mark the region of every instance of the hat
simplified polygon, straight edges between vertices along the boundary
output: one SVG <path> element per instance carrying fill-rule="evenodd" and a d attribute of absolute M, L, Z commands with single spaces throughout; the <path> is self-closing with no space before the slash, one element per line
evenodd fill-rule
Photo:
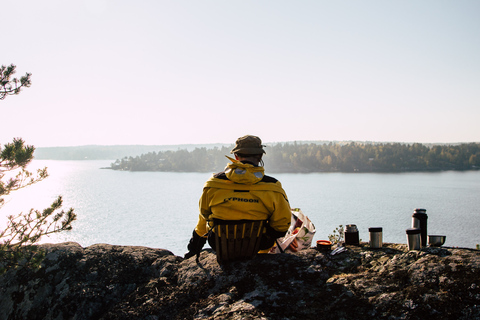
<path fill-rule="evenodd" d="M 265 153 L 264 149 L 265 145 L 262 145 L 262 142 L 260 138 L 256 136 L 248 135 L 244 135 L 246 136 L 241 137 L 236 140 L 236 144 L 234 149 L 231 150 L 231 153 L 250 154 L 261 154 Z"/>

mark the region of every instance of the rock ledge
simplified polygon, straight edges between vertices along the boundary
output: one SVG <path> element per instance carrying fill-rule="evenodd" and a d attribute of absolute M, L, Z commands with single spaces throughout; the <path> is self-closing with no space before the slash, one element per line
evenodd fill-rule
<path fill-rule="evenodd" d="M 186 260 L 166 250 L 142 247 L 97 244 L 83 249 L 77 242 L 41 245 L 48 251 L 41 268 L 35 271 L 22 269 L 12 270 L 0 277 L 0 319 L 244 319 L 476 319 L 480 319 L 480 251 L 472 249 L 444 248 L 426 248 L 420 251 L 408 251 L 403 244 L 385 244 L 383 249 L 371 249 L 366 246 L 348 246 L 346 252 L 333 256 L 310 249 L 294 254 L 261 255 L 251 261 L 234 263 L 222 267 L 217 264 L 215 254 L 207 250 L 203 251 L 197 264 L 194 257 Z"/>

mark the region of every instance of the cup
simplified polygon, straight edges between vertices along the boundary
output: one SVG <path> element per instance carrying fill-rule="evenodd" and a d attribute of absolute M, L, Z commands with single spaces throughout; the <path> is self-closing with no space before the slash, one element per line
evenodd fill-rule
<path fill-rule="evenodd" d="M 408 246 L 409 250 L 420 250 L 421 248 L 421 230 L 418 228 L 408 228 L 410 229 L 406 229 L 407 239 Z"/>
<path fill-rule="evenodd" d="M 383 242 L 382 227 L 370 227 L 369 230 L 370 239 L 370 243 L 369 243 L 371 248 L 380 248 L 383 246 Z"/>
<path fill-rule="evenodd" d="M 317 240 L 317 250 L 323 252 L 327 252 L 331 251 L 332 242 L 327 240 Z"/>

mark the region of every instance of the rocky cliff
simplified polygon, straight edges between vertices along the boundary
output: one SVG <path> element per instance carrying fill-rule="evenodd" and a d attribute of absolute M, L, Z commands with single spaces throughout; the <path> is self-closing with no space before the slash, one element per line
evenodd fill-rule
<path fill-rule="evenodd" d="M 306 319 L 480 319 L 480 252 L 472 249 L 442 248 L 426 248 L 420 251 L 407 251 L 405 245 L 385 244 L 384 248 L 374 250 L 365 245 L 359 247 L 349 246 L 345 252 L 333 256 L 310 249 L 294 254 L 262 255 L 251 261 L 235 263 L 220 267 L 213 252 L 203 251 L 198 264 L 193 257 L 185 260 L 166 250 L 138 247 L 97 244 L 83 249 L 78 243 L 67 243 L 42 245 L 48 252 L 39 270 L 13 269 L 0 277 L 0 319 Z"/>

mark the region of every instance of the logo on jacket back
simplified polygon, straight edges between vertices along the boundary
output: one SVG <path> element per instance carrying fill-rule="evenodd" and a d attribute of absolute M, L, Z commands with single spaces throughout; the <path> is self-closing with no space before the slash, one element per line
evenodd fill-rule
<path fill-rule="evenodd" d="M 257 199 L 250 199 L 234 197 L 229 197 L 231 198 L 225 198 L 224 200 L 225 202 L 230 201 L 249 202 L 247 203 L 259 203 L 259 200 Z"/>

